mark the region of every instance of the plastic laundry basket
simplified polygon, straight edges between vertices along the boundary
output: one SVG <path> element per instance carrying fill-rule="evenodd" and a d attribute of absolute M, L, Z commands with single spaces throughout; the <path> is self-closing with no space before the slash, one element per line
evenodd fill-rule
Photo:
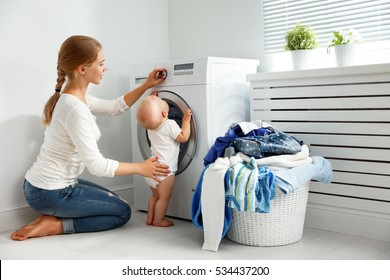
<path fill-rule="evenodd" d="M 304 225 L 309 187 L 309 183 L 297 190 L 287 195 L 279 191 L 276 191 L 274 199 L 270 201 L 270 213 L 262 213 L 239 211 L 233 208 L 232 218 L 232 222 L 227 233 L 227 237 L 233 241 L 241 244 L 255 246 L 278 246 L 290 244 L 300 240 L 302 238 Z"/>

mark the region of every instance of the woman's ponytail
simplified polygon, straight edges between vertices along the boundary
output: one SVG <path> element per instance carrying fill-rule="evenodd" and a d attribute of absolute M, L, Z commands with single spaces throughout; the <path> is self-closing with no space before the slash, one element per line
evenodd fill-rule
<path fill-rule="evenodd" d="M 46 126 L 50 125 L 51 122 L 54 109 L 60 97 L 62 86 L 64 84 L 65 80 L 65 74 L 57 67 L 58 76 L 57 81 L 57 85 L 56 85 L 54 94 L 52 95 L 46 103 L 44 108 L 42 120 L 42 125 Z"/>

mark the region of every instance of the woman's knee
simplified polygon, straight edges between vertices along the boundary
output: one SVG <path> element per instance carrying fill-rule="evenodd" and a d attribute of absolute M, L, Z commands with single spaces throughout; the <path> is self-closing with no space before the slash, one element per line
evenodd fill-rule
<path fill-rule="evenodd" d="M 130 220 L 131 216 L 132 213 L 131 208 L 129 204 L 126 204 L 125 209 L 125 211 L 123 213 L 122 217 L 121 217 L 123 221 L 123 224 L 122 225 L 126 224 L 129 220 Z"/>

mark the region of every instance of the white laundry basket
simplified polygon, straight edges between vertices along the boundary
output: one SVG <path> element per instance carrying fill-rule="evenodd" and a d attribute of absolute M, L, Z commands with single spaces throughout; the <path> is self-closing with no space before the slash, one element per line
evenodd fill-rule
<path fill-rule="evenodd" d="M 287 195 L 281 192 L 277 189 L 274 199 L 270 201 L 270 213 L 262 213 L 239 211 L 233 208 L 232 217 L 232 222 L 227 233 L 227 237 L 233 241 L 241 244 L 255 246 L 278 246 L 290 244 L 298 241 L 302 238 L 304 225 L 309 187 L 309 182 L 305 186 Z"/>

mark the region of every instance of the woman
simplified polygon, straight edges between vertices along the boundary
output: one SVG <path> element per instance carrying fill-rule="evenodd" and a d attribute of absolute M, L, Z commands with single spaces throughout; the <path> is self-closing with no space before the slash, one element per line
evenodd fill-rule
<path fill-rule="evenodd" d="M 154 69 L 149 75 L 146 81 L 136 89 L 114 100 L 104 100 L 93 97 L 87 94 L 87 88 L 90 83 L 99 84 L 106 70 L 104 54 L 101 44 L 93 38 L 79 35 L 69 37 L 62 45 L 59 52 L 57 70 L 58 76 L 55 92 L 47 102 L 44 109 L 42 122 L 47 128 L 45 132 L 45 138 L 36 162 L 26 173 L 24 185 L 24 191 L 26 199 L 30 206 L 40 213 L 39 217 L 29 224 L 11 234 L 12 240 L 23 240 L 34 237 L 71 233 L 101 231 L 117 228 L 127 223 L 131 215 L 131 209 L 128 203 L 109 190 L 90 182 L 78 178 L 86 166 L 93 175 L 109 177 L 123 175 L 136 174 L 158 180 L 158 176 L 165 176 L 169 173 L 168 166 L 159 163 L 156 157 L 140 163 L 126 163 L 104 158 L 98 149 L 97 142 L 101 135 L 96 123 L 95 115 L 117 115 L 123 112 L 136 102 L 146 90 L 155 86 L 162 82 L 163 78 L 159 74 L 165 69 Z"/>

